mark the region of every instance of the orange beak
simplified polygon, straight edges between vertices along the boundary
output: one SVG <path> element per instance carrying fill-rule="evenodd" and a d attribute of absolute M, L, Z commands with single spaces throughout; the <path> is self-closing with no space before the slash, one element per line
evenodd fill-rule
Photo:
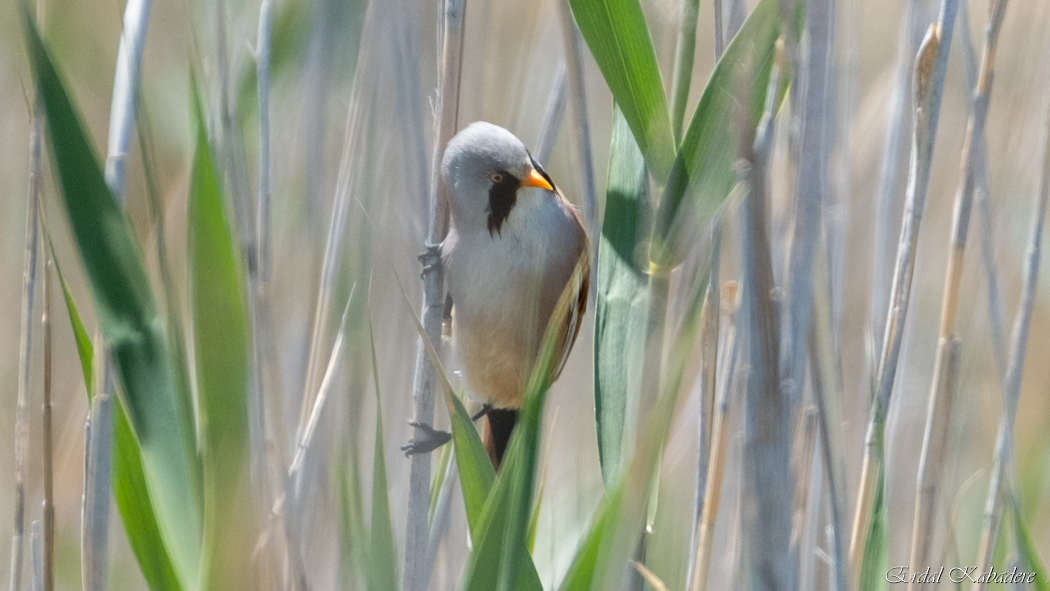
<path fill-rule="evenodd" d="M 554 191 L 553 187 L 536 169 L 532 169 L 528 176 L 525 177 L 522 181 L 522 186 L 529 187 L 542 188 L 549 191 Z"/>

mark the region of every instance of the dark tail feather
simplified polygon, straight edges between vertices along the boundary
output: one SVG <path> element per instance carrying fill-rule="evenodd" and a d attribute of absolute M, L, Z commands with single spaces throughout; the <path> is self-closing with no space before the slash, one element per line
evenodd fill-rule
<path fill-rule="evenodd" d="M 493 409 L 485 415 L 486 421 L 483 431 L 483 440 L 491 461 L 496 471 L 498 472 L 513 430 L 517 421 L 518 411 L 514 409 Z"/>

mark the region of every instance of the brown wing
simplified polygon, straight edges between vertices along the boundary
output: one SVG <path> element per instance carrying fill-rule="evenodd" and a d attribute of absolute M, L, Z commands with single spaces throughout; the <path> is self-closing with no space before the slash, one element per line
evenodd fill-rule
<path fill-rule="evenodd" d="M 558 378 L 574 345 L 582 326 L 588 300 L 590 279 L 590 256 L 587 235 L 577 210 L 565 199 L 560 190 L 556 190 L 556 195 L 565 205 L 572 214 L 578 230 L 578 258 L 576 267 L 566 287 L 568 290 L 575 282 L 575 293 L 567 313 L 562 334 L 563 339 L 561 349 L 557 354 L 559 360 L 552 375 L 552 382 Z"/>

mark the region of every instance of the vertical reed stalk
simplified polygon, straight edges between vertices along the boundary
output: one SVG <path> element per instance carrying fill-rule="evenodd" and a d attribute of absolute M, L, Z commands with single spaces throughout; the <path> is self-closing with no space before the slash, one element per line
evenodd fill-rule
<path fill-rule="evenodd" d="M 563 61 L 558 66 L 545 110 L 540 138 L 534 156 L 536 160 L 545 166 L 549 164 L 549 157 L 552 150 L 563 119 L 567 96 L 566 65 Z"/>
<path fill-rule="evenodd" d="M 229 192 L 236 231 L 242 250 L 242 256 L 247 257 L 255 250 L 251 246 L 254 240 L 252 232 L 254 225 L 250 220 L 250 209 L 244 149 L 239 133 L 238 125 L 231 112 L 230 83 L 231 76 L 227 34 L 227 25 L 226 0 L 214 0 L 215 14 L 216 58 L 219 93 L 218 102 L 219 127 L 217 135 L 221 153 L 221 159 Z"/>
<path fill-rule="evenodd" d="M 842 430 L 843 418 L 841 406 L 843 395 L 841 368 L 835 349 L 834 319 L 829 299 L 831 290 L 828 268 L 827 255 L 820 258 L 826 263 L 817 267 L 813 304 L 813 311 L 808 336 L 811 387 L 820 422 L 820 442 L 825 474 L 828 482 L 828 501 L 830 508 L 831 541 L 833 564 L 833 588 L 837 591 L 848 591 L 851 580 L 847 555 L 847 517 L 846 466 Z"/>
<path fill-rule="evenodd" d="M 939 339 L 934 371 L 937 381 L 933 386 L 936 391 L 931 393 L 923 446 L 921 451 L 916 488 L 916 501 L 913 526 L 911 555 L 910 564 L 916 569 L 929 564 L 933 535 L 933 517 L 939 486 L 952 404 L 957 391 L 961 342 L 956 336 Z M 917 591 L 927 585 L 911 580 L 908 586 L 909 591 Z"/>
<path fill-rule="evenodd" d="M 120 203 L 124 204 L 126 196 L 126 161 L 130 151 L 131 133 L 134 126 L 142 57 L 152 0 L 129 0 L 124 10 L 122 35 L 119 42 L 110 113 L 105 174 L 106 182 Z"/>
<path fill-rule="evenodd" d="M 363 151 L 358 149 L 366 120 L 367 93 L 374 91 L 373 68 L 367 67 L 376 50 L 375 43 L 362 43 L 364 53 L 356 62 L 351 94 L 344 131 L 344 141 L 322 266 L 321 280 L 314 311 L 311 342 L 307 365 L 307 375 L 302 392 L 300 412 L 294 440 L 296 445 L 303 440 L 323 379 L 321 356 L 339 269 L 341 248 L 346 230 L 351 200 L 352 183 Z M 307 576 L 298 539 L 302 536 L 299 510 L 303 505 L 298 475 L 294 480 L 285 481 L 284 499 L 275 500 L 275 507 L 283 506 L 283 525 L 291 578 L 294 585 L 305 589 Z M 364 31 L 369 31 L 376 18 L 374 7 L 370 7 L 365 17 Z"/>
<path fill-rule="evenodd" d="M 703 505 L 693 561 L 695 565 L 688 580 L 688 590 L 701 591 L 706 588 L 713 545 L 713 534 L 718 512 L 729 438 L 729 413 L 730 393 L 736 368 L 737 355 L 735 346 L 736 328 L 736 317 L 739 307 L 737 283 L 727 282 L 721 291 L 721 305 L 725 330 L 720 349 L 722 353 L 721 366 L 717 373 L 721 380 L 713 409 L 710 450 L 709 471 L 705 483 Z"/>
<path fill-rule="evenodd" d="M 315 305 L 305 377 L 297 426 L 296 439 L 301 438 L 301 432 L 308 420 L 319 385 L 322 370 L 321 359 L 327 338 L 331 309 L 331 303 L 336 287 L 341 260 L 340 255 L 346 230 L 351 198 L 351 188 L 355 164 L 360 155 L 357 145 L 365 121 L 366 93 L 373 90 L 365 76 L 369 69 L 369 58 L 376 52 L 373 46 L 362 43 L 366 55 L 358 59 L 355 65 L 352 93 L 344 135 L 344 142 L 322 264 L 319 289 Z M 375 7 L 370 7 L 366 16 L 366 22 L 378 22 Z"/>
<path fill-rule="evenodd" d="M 54 575 L 55 559 L 54 554 L 55 532 L 53 439 L 52 424 L 52 346 L 51 303 L 53 254 L 49 242 L 44 240 L 45 263 L 42 283 L 43 311 L 41 319 L 41 328 L 43 336 L 43 373 L 42 435 L 43 469 L 43 498 L 42 570 L 40 579 L 43 591 L 54 591 Z M 45 217 L 41 215 L 40 220 L 43 225 Z"/>
<path fill-rule="evenodd" d="M 15 496 L 13 529 L 8 590 L 17 591 L 21 588 L 24 549 L 25 515 L 25 472 L 27 460 L 29 431 L 28 401 L 31 369 L 34 299 L 39 243 L 39 211 L 41 196 L 41 153 L 42 121 L 39 95 L 38 91 L 34 100 L 30 124 L 30 167 L 23 266 L 21 333 L 19 356 L 18 390 L 15 414 L 15 467 L 14 478 Z"/>
<path fill-rule="evenodd" d="M 44 591 L 44 566 L 42 532 L 40 521 L 34 520 L 31 525 L 30 541 L 31 551 L 32 578 L 31 587 L 34 591 Z"/>
<path fill-rule="evenodd" d="M 777 55 L 767 89 L 753 89 L 759 92 L 766 90 L 765 112 L 756 131 L 744 116 L 740 154 L 742 163 L 738 172 L 739 182 L 746 192 L 743 211 L 742 230 L 744 273 L 744 308 L 749 325 L 754 327 L 748 339 L 748 376 L 745 407 L 745 442 L 743 471 L 746 490 L 743 500 L 743 526 L 748 548 L 745 554 L 748 585 L 755 590 L 792 589 L 797 587 L 796 573 L 789 555 L 794 485 L 790 468 L 791 440 L 790 404 L 781 386 L 779 363 L 780 357 L 780 305 L 774 283 L 771 244 L 768 225 L 766 175 L 772 142 L 775 102 L 784 66 L 783 42 L 778 40 Z"/>
<path fill-rule="evenodd" d="M 458 129 L 458 110 L 464 34 L 465 0 L 445 0 L 444 6 L 438 118 L 431 162 L 429 229 L 424 253 L 420 258 L 423 265 L 424 299 L 422 309 L 423 325 L 431 342 L 440 347 L 443 316 L 443 272 L 440 255 L 440 245 L 448 231 L 449 213 L 447 190 L 440 178 L 440 163 L 444 147 Z M 426 585 L 426 567 L 431 459 L 430 454 L 415 454 L 411 459 L 403 583 L 404 591 L 422 591 Z M 421 338 L 418 345 L 413 395 L 415 421 L 430 426 L 434 417 L 434 395 L 436 383 L 436 369 L 427 358 Z"/>
<path fill-rule="evenodd" d="M 723 0 L 713 0 L 712 4 L 713 8 L 714 44 L 714 59 L 716 64 L 724 52 L 725 46 L 725 41 L 724 37 L 725 31 L 723 20 Z"/>
<path fill-rule="evenodd" d="M 987 168 L 987 147 L 983 136 L 974 137 L 973 151 L 975 180 L 974 199 L 977 209 L 976 213 L 980 238 L 982 266 L 985 274 L 986 295 L 991 333 L 993 354 L 1001 377 L 1006 373 L 1006 340 L 1002 317 L 1002 306 L 994 252 L 994 235 L 992 227 L 992 213 L 988 195 Z M 961 36 L 961 50 L 967 78 L 966 90 L 971 99 L 970 104 L 971 112 L 975 107 L 972 90 L 977 87 L 978 71 L 978 57 L 969 34 Z M 965 2 L 960 5 L 960 22 L 961 30 L 969 32 L 969 2 Z"/>
<path fill-rule="evenodd" d="M 256 47 L 256 64 L 259 130 L 258 183 L 256 218 L 255 265 L 249 267 L 251 286 L 247 300 L 251 317 L 251 333 L 252 377 L 248 400 L 250 463 L 250 475 L 256 508 L 256 522 L 263 525 L 269 522 L 268 508 L 273 504 L 267 461 L 266 410 L 267 368 L 272 363 L 266 353 L 271 350 L 268 340 L 272 334 L 269 293 L 272 270 L 272 220 L 270 166 L 270 129 L 269 92 L 270 46 L 273 4 L 272 0 L 261 0 Z M 264 543 L 269 585 L 276 586 L 276 555 L 272 553 L 274 541 L 268 535 Z"/>
<path fill-rule="evenodd" d="M 915 62 L 914 85 L 916 111 L 909 174 L 909 184 L 887 316 L 877 375 L 875 396 L 865 439 L 864 457 L 850 547 L 851 564 L 855 578 L 859 575 L 860 557 L 864 555 L 865 534 L 873 505 L 876 486 L 882 471 L 883 439 L 885 421 L 894 383 L 910 295 L 919 228 L 929 185 L 931 163 L 952 32 L 959 0 L 942 0 L 939 20 L 931 25 L 920 48 Z"/>
<path fill-rule="evenodd" d="M 103 353 L 97 357 L 96 369 L 101 387 L 92 399 L 87 437 L 85 491 L 82 509 L 82 577 L 86 590 L 105 589 L 108 545 L 109 500 L 111 485 L 112 439 L 113 367 L 108 355 Z M 130 147 L 131 133 L 135 122 L 137 96 L 151 0 L 132 0 L 126 5 L 123 17 L 123 26 L 115 69 L 114 85 L 111 103 L 105 174 L 106 184 L 122 206 L 126 199 L 126 162 Z M 96 337 L 96 343 L 101 344 L 101 339 Z"/>
<path fill-rule="evenodd" d="M 1006 470 L 1011 461 L 1013 453 L 1013 435 L 1032 314 L 1034 310 L 1041 252 L 1042 235 L 1050 190 L 1050 92 L 1047 92 L 1046 102 L 1048 106 L 1044 139 L 1043 163 L 1039 188 L 1034 200 L 1030 234 L 1025 255 L 1020 303 L 1015 319 L 1012 333 L 1006 374 L 1003 381 L 1003 407 L 998 431 L 993 470 L 985 503 L 984 520 L 978 554 L 979 572 L 985 572 L 991 564 L 995 543 L 1002 514 L 1004 498 L 1009 495 L 1010 485 L 1004 482 Z"/>
<path fill-rule="evenodd" d="M 874 245 L 871 309 L 872 332 L 876 335 L 884 333 L 884 313 L 889 295 L 890 268 L 888 263 L 891 257 L 893 224 L 893 211 L 897 203 L 897 184 L 900 155 L 905 149 L 904 139 L 911 85 L 911 69 L 918 42 L 919 0 L 907 0 L 905 15 L 900 24 L 898 61 L 890 106 L 888 110 L 887 133 L 883 149 L 875 218 L 875 241 Z"/>
<path fill-rule="evenodd" d="M 572 15 L 568 0 L 560 0 L 563 35 L 565 46 L 568 84 L 573 107 L 574 131 L 581 173 L 583 193 L 583 217 L 591 239 L 591 277 L 596 277 L 598 244 L 601 228 L 599 216 L 592 150 L 590 135 L 590 122 L 588 112 L 584 73 L 583 58 L 579 32 Z M 590 302 L 593 306 L 596 290 L 590 290 Z"/>
<path fill-rule="evenodd" d="M 113 372 L 104 369 L 113 366 L 106 351 L 101 333 L 96 333 L 94 341 L 94 383 L 92 387 L 91 408 L 85 433 L 85 477 L 81 519 L 81 575 L 85 591 L 105 590 L 108 550 L 108 530 L 112 465 L 112 395 L 114 391 Z"/>
<path fill-rule="evenodd" d="M 270 161 L 270 107 L 269 103 L 270 77 L 270 49 L 273 12 L 273 0 L 261 0 L 257 36 L 256 59 L 259 131 L 258 182 L 256 229 L 256 275 L 258 283 L 257 289 L 262 289 L 267 286 L 271 278 L 272 268 L 272 215 Z"/>
<path fill-rule="evenodd" d="M 715 221 L 711 263 L 701 313 L 701 340 L 700 344 L 701 364 L 696 386 L 699 407 L 697 427 L 698 456 L 694 492 L 693 524 L 686 581 L 692 581 L 697 565 L 697 554 L 695 550 L 699 542 L 711 456 L 712 434 L 712 415 L 718 377 L 719 323 L 721 312 L 719 303 L 721 222 Z"/>
<path fill-rule="evenodd" d="M 741 27 L 746 17 L 746 6 L 744 0 L 714 0 L 723 2 L 728 8 L 727 20 L 725 22 L 725 43 L 727 44 L 731 42 Z"/>
<path fill-rule="evenodd" d="M 833 128 L 827 116 L 834 104 L 832 81 L 835 7 L 834 0 L 810 0 L 805 9 L 805 27 L 808 38 L 804 62 L 800 67 L 802 97 L 798 157 L 798 169 L 794 190 L 794 228 L 791 236 L 788 268 L 789 362 L 786 375 L 790 378 L 788 395 L 793 405 L 797 406 L 801 400 L 805 377 L 806 359 L 812 297 L 814 256 L 821 231 L 822 210 L 828 199 L 828 170 Z"/>
<path fill-rule="evenodd" d="M 794 473 L 798 476 L 795 480 L 794 501 L 791 536 L 792 559 L 798 562 L 800 584 L 803 580 L 812 579 L 812 559 L 802 559 L 802 550 L 807 541 L 812 541 L 816 527 L 815 523 L 819 520 L 819 512 L 813 505 L 820 505 L 813 497 L 819 498 L 822 481 L 817 478 L 817 485 L 813 486 L 815 464 L 818 468 L 820 463 L 814 462 L 814 452 L 819 434 L 819 421 L 817 409 L 811 405 L 799 411 L 798 423 L 799 427 L 795 434 L 791 462 Z M 809 564 L 808 573 L 805 565 Z"/>
<path fill-rule="evenodd" d="M 637 418 L 639 426 L 644 423 L 654 402 L 664 370 L 664 335 L 668 304 L 670 275 L 672 263 L 666 242 L 667 236 L 659 236 L 654 233 L 649 255 L 649 303 L 644 354 Z M 695 41 L 698 18 L 698 0 L 680 0 L 679 20 L 672 85 L 671 117 L 676 146 L 681 139 L 684 115 L 692 78 L 692 69 L 695 53 Z"/>
<path fill-rule="evenodd" d="M 955 201 L 940 325 L 940 336 L 935 361 L 917 485 L 917 495 L 912 540 L 911 563 L 915 567 L 928 564 L 930 548 L 934 531 L 933 516 L 943 458 L 943 447 L 950 421 L 951 398 L 955 390 L 951 376 L 941 375 L 945 371 L 955 371 L 953 364 L 945 362 L 944 355 L 954 352 L 955 327 L 966 243 L 977 175 L 977 150 L 982 147 L 994 70 L 994 61 L 999 33 L 1005 12 L 1007 0 L 996 0 L 991 4 L 982 59 L 973 98 L 973 108 L 969 119 L 961 166 L 962 179 Z M 909 589 L 919 589 L 919 583 L 910 583 Z"/>

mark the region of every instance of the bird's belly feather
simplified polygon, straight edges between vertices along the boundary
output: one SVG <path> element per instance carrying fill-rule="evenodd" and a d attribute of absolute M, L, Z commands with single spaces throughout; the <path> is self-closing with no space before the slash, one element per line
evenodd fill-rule
<path fill-rule="evenodd" d="M 449 289 L 454 305 L 452 336 L 455 351 L 474 394 L 498 408 L 520 407 L 523 388 L 555 301 L 571 273 L 571 266 L 552 264 L 560 249 L 570 249 L 573 228 L 556 216 L 555 224 L 541 222 L 552 217 L 533 210 L 549 205 L 520 200 L 500 233 L 491 235 L 486 231 L 451 235 L 444 253 Z"/>

